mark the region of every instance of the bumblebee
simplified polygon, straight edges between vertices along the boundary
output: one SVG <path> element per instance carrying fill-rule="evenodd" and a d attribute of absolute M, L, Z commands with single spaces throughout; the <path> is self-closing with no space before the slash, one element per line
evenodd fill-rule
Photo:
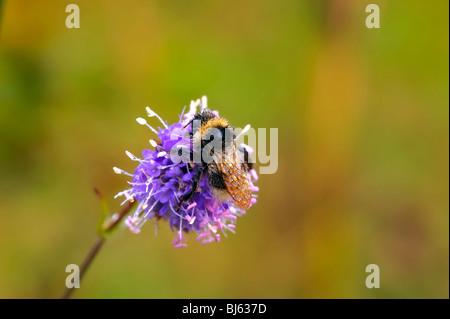
<path fill-rule="evenodd" d="M 213 193 L 214 197 L 220 201 L 225 201 L 232 198 L 237 205 L 243 209 L 248 209 L 251 202 L 251 192 L 248 171 L 252 169 L 252 164 L 249 160 L 249 155 L 245 148 L 236 149 L 235 142 L 236 136 L 234 132 L 234 128 L 230 126 L 227 120 L 217 116 L 209 110 L 203 110 L 195 115 L 193 118 L 185 127 L 192 126 L 189 132 L 192 144 L 194 144 L 192 157 L 200 158 L 199 169 L 192 181 L 192 188 L 182 196 L 182 200 L 189 200 L 197 190 L 199 182 L 202 177 L 203 173 L 207 173 L 209 185 Z"/>

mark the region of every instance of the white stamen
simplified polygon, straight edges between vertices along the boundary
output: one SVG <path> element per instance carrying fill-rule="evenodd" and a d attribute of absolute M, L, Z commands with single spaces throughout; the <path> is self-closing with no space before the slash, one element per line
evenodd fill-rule
<path fill-rule="evenodd" d="M 124 192 L 120 192 L 114 196 L 114 200 L 115 199 L 120 196 L 123 196 L 124 194 Z"/>
<path fill-rule="evenodd" d="M 160 152 L 157 154 L 157 157 L 164 157 L 167 153 L 164 151 Z"/>
<path fill-rule="evenodd" d="M 122 174 L 133 177 L 135 175 L 128 173 L 129 172 L 123 170 L 116 167 L 113 168 L 113 169 L 116 174 Z"/>
<path fill-rule="evenodd" d="M 195 114 L 198 106 L 199 106 L 201 102 L 199 98 L 198 100 L 194 101 L 192 100 L 190 104 L 190 107 L 189 114 Z"/>
<path fill-rule="evenodd" d="M 134 202 L 134 198 L 129 194 L 130 193 L 126 191 L 123 195 L 125 196 L 128 201 L 133 202 Z"/>
<path fill-rule="evenodd" d="M 135 120 L 141 125 L 145 125 L 156 134 L 158 134 L 158 133 L 154 128 L 150 126 L 144 118 L 142 118 L 140 117 Z"/>
<path fill-rule="evenodd" d="M 135 223 L 135 224 L 137 228 L 141 228 L 147 221 L 148 220 L 147 218 L 139 217 L 133 217 L 133 219 L 136 218 Z"/>
<path fill-rule="evenodd" d="M 156 147 L 158 145 L 156 141 L 152 139 L 149 140 L 149 141 L 152 147 Z"/>
<path fill-rule="evenodd" d="M 143 217 L 144 220 L 147 220 L 148 215 L 152 212 L 153 209 L 159 201 L 157 201 L 159 200 L 155 201 L 151 207 L 149 208 L 147 212 Z M 148 199 L 150 197 L 149 195 Z"/>
<path fill-rule="evenodd" d="M 147 115 L 150 117 L 156 116 L 156 113 L 153 111 L 147 106 L 146 109 Z"/>
<path fill-rule="evenodd" d="M 141 125 L 146 125 L 147 123 L 147 121 L 143 118 L 139 117 L 135 120 Z"/>
<path fill-rule="evenodd" d="M 128 151 L 126 150 L 125 152 L 128 157 L 133 160 L 134 160 L 135 156 Z"/>
<path fill-rule="evenodd" d="M 239 137 L 248 132 L 251 127 L 250 124 L 247 124 L 244 128 L 238 135 L 236 138 L 237 141 L 239 138 Z"/>
<path fill-rule="evenodd" d="M 163 124 L 163 125 L 167 130 L 168 126 L 166 124 L 158 114 L 152 110 L 147 106 L 146 108 L 147 114 L 149 117 L 153 117 L 153 116 L 157 117 L 159 121 Z"/>
<path fill-rule="evenodd" d="M 126 155 L 132 160 L 134 161 L 138 161 L 141 162 L 141 159 L 140 159 L 135 156 L 130 152 L 129 151 L 125 151 Z"/>
<path fill-rule="evenodd" d="M 201 109 L 202 111 L 206 109 L 207 107 L 207 98 L 206 96 L 202 96 L 201 101 Z"/>
<path fill-rule="evenodd" d="M 142 209 L 145 210 L 148 206 L 147 202 L 146 204 L 145 202 L 142 206 Z"/>
<path fill-rule="evenodd" d="M 189 225 L 191 225 L 195 222 L 196 216 L 192 217 L 194 218 L 191 218 L 190 222 L 189 220 Z"/>

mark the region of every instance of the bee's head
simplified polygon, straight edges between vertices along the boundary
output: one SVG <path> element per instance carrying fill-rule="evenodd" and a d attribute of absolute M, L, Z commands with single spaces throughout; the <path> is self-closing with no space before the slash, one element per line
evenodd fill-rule
<path fill-rule="evenodd" d="M 215 144 L 209 146 L 225 148 L 234 142 L 235 135 L 234 130 L 228 123 L 226 119 L 217 116 L 209 111 L 205 111 L 197 114 L 194 118 L 192 122 L 192 138 L 195 145 L 201 145 L 202 148 L 211 142 Z"/>
<path fill-rule="evenodd" d="M 202 140 L 202 147 L 210 143 L 218 143 L 213 146 L 225 148 L 231 145 L 234 141 L 235 136 L 233 128 L 228 125 L 217 124 L 219 125 L 206 127 L 202 132 L 201 136 Z"/>

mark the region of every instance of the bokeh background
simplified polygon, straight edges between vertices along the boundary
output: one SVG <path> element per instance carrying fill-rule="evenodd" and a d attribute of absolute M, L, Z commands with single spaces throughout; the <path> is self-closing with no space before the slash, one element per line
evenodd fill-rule
<path fill-rule="evenodd" d="M 162 222 L 155 238 L 153 222 L 146 224 L 138 236 L 124 229 L 110 237 L 73 298 L 449 298 L 449 1 L 269 1 L 146 1 L 86 1 L 18 0 L 2 1 L 0 53 L 0 298 L 58 298 L 64 288 L 67 264 L 80 263 L 96 236 L 96 226 L 101 213 L 100 202 L 93 192 L 95 186 L 106 195 L 111 211 L 118 211 L 120 201 L 112 197 L 127 186 L 126 177 L 113 174 L 113 165 L 133 172 L 134 164 L 124 154 L 125 149 L 137 154 L 148 147 L 149 131 L 135 123 L 135 118 L 143 115 L 148 104 L 170 122 L 176 120 L 183 106 L 205 94 L 211 107 L 217 109 L 235 126 L 274 127 L 279 129 L 279 167 L 276 174 L 259 176 L 260 200 L 237 224 L 237 233 L 217 244 L 201 246 L 191 237 L 185 250 L 172 248 L 173 232 Z M 365 288 L 365 266 L 374 263 L 381 269 L 381 289 Z M 65 6 L 71 2 L 80 5 L 81 29 L 67 29 Z M 381 29 L 367 29 L 365 6 L 377 2 L 381 12 Z"/>

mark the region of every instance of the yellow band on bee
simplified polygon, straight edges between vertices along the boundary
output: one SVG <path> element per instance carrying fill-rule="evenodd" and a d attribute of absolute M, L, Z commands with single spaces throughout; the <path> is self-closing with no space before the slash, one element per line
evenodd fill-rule
<path fill-rule="evenodd" d="M 227 127 L 228 125 L 228 121 L 223 118 L 213 118 L 202 124 L 201 129 L 201 134 L 203 134 L 207 129 L 220 126 L 223 127 Z"/>

